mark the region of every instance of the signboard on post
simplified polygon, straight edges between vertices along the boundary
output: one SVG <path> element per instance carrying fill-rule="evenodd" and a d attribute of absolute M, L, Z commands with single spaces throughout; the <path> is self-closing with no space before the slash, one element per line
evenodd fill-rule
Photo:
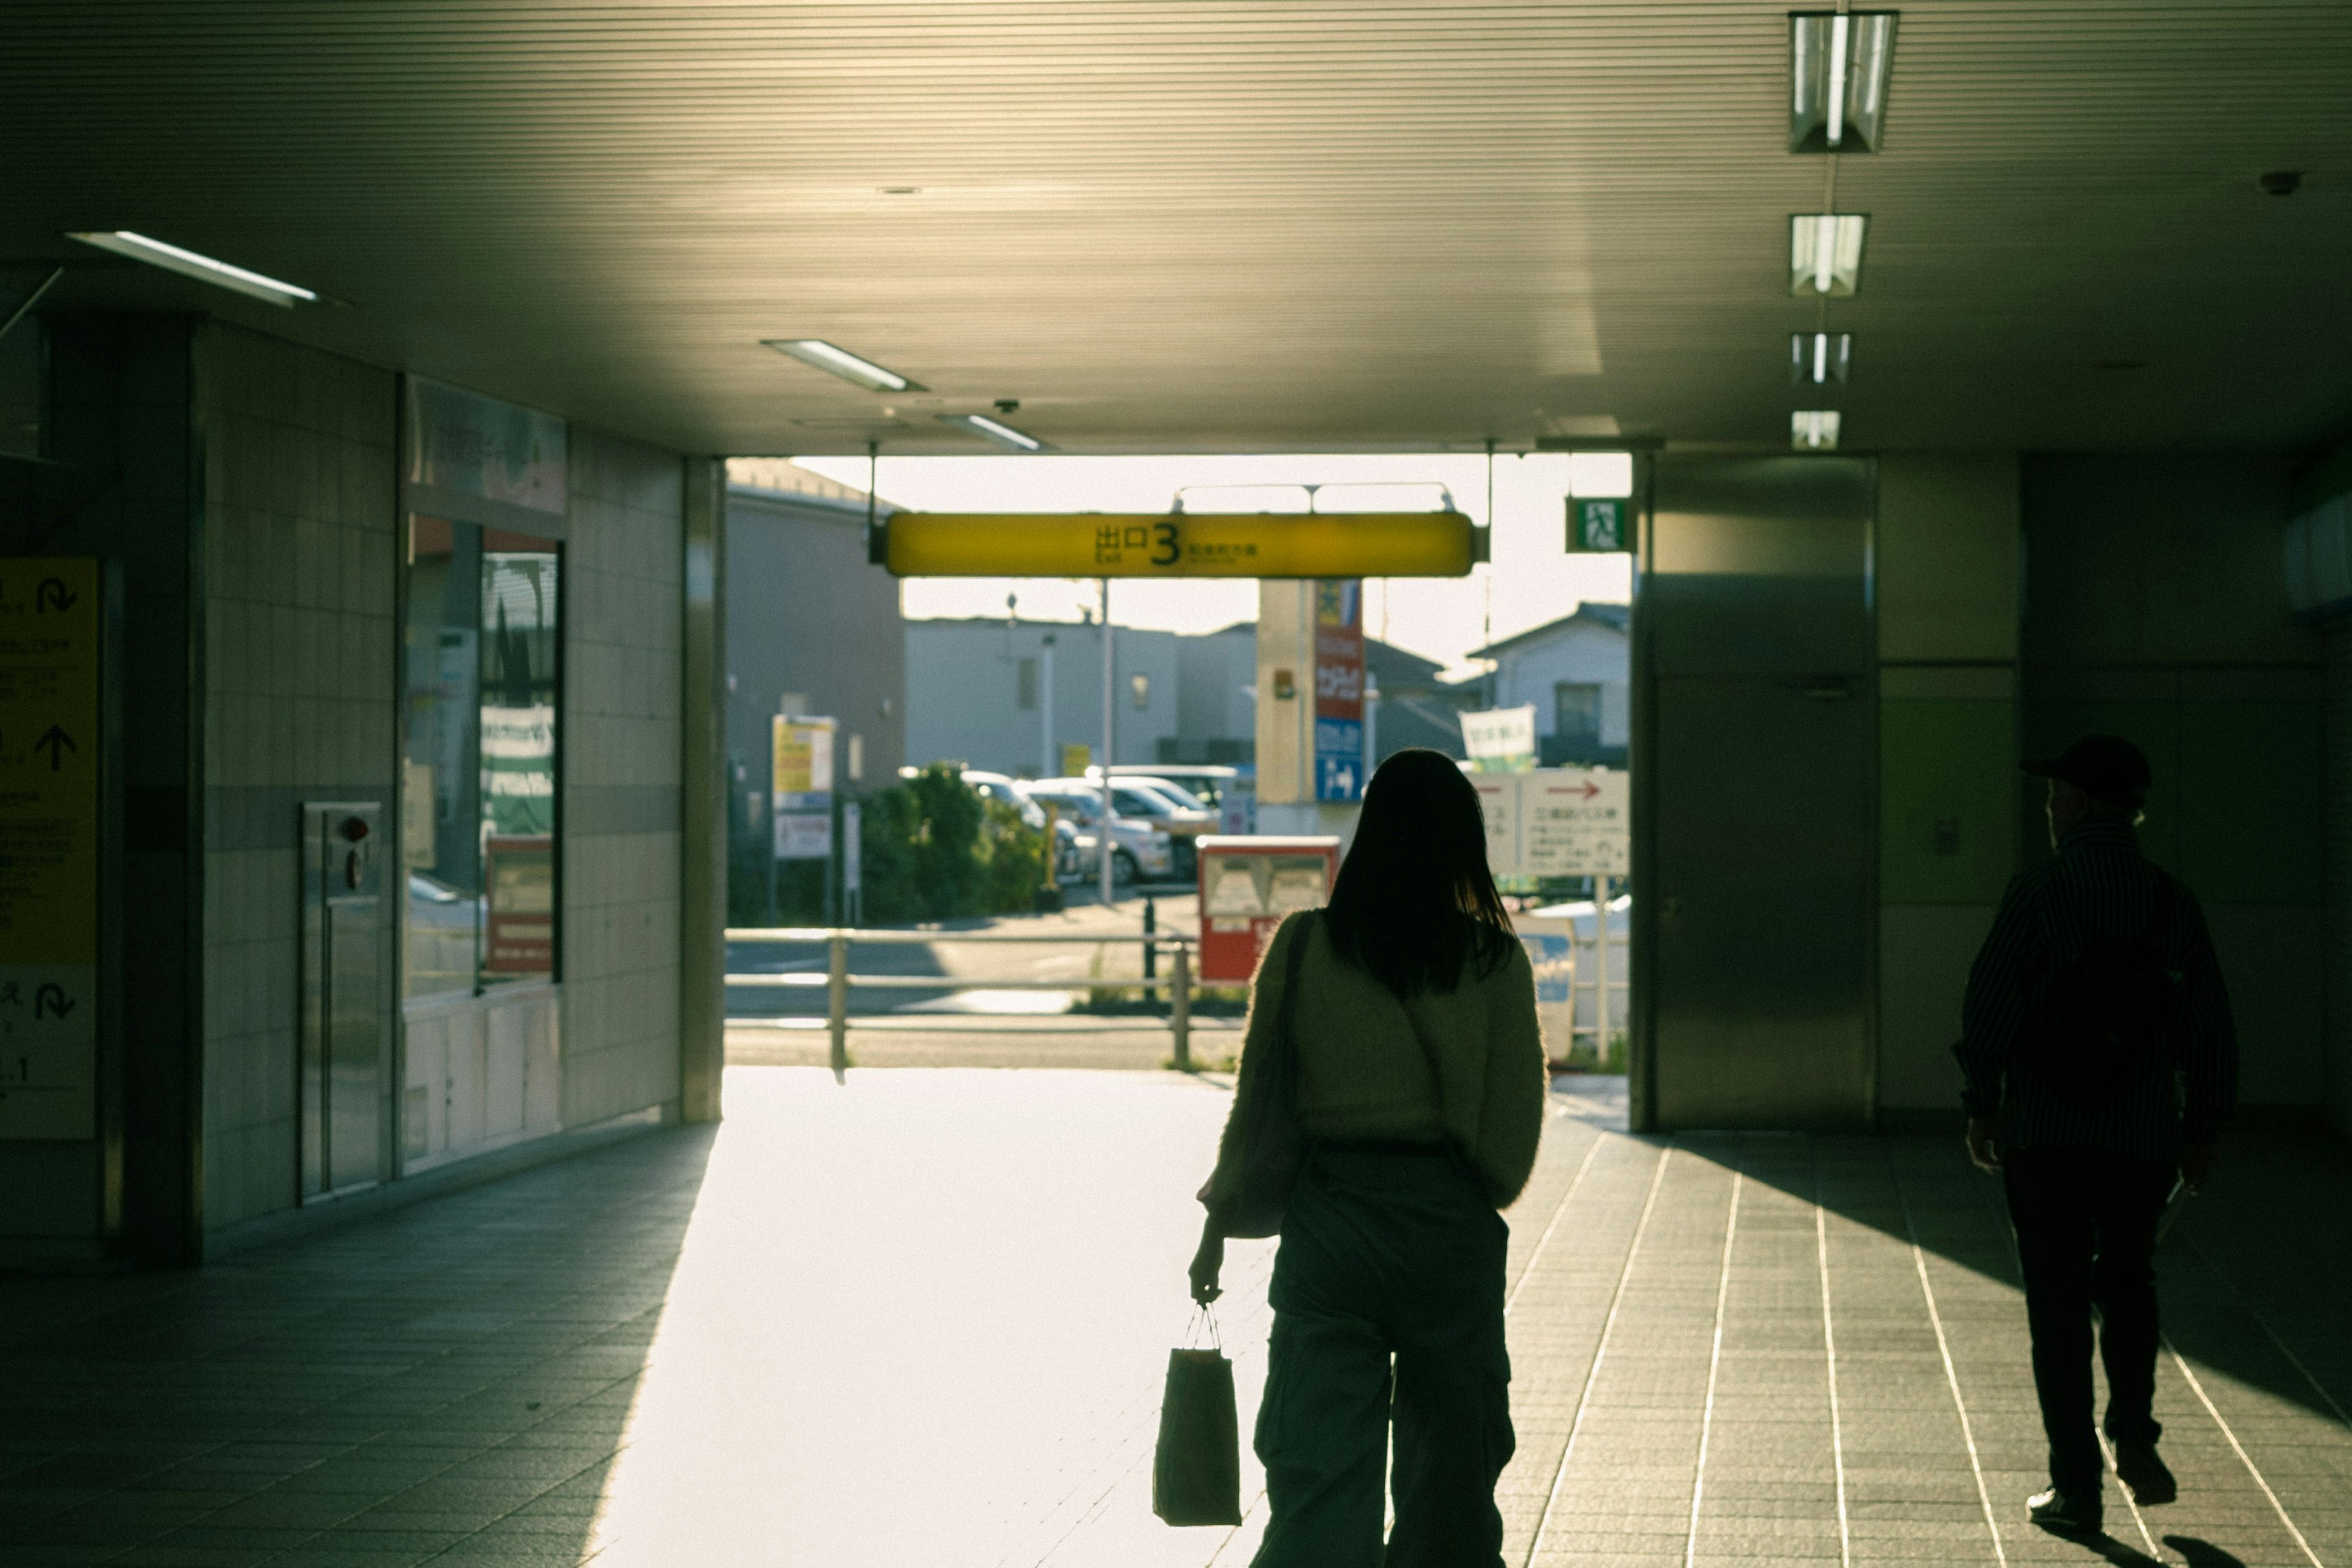
<path fill-rule="evenodd" d="M 1484 538 L 1460 512 L 1118 515 L 957 514 L 901 512 L 883 523 L 881 563 L 895 575 L 965 576 L 1310 578 L 1465 575 L 1480 555 Z"/>
<path fill-rule="evenodd" d="M 1360 799 L 1364 767 L 1364 653 L 1361 628 L 1361 584 L 1357 579 L 1321 581 L 1316 584 L 1315 655 L 1314 775 L 1315 797 L 1318 802 L 1349 802 Z"/>
<path fill-rule="evenodd" d="M 777 859 L 829 859 L 833 851 L 833 798 L 835 719 L 778 715 L 772 722 L 772 763 L 773 853 Z"/>
<path fill-rule="evenodd" d="M 1557 769 L 1473 776 L 1486 816 L 1490 868 L 1497 877 L 1611 877 L 1627 874 L 1630 865 L 1630 775 L 1613 769 Z"/>
<path fill-rule="evenodd" d="M 96 1135 L 99 835 L 100 809 L 100 575 L 96 560 L 52 559 L 0 560 L 0 1140 L 87 1140 Z"/>
<path fill-rule="evenodd" d="M 1570 552 L 1627 552 L 1633 549 L 1631 501 L 1623 498 L 1571 498 L 1567 500 L 1568 520 L 1566 549 Z"/>

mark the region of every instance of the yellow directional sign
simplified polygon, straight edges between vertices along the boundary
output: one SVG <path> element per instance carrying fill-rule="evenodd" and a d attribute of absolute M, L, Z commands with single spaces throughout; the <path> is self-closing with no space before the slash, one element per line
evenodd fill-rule
<path fill-rule="evenodd" d="M 882 525 L 878 559 L 893 574 L 908 576 L 1339 578 L 1467 575 L 1484 535 L 1461 513 L 1042 515 L 898 512 Z"/>
<path fill-rule="evenodd" d="M 0 1139 L 89 1139 L 95 1131 L 98 852 L 100 805 L 100 571 L 91 559 L 0 559 Z"/>

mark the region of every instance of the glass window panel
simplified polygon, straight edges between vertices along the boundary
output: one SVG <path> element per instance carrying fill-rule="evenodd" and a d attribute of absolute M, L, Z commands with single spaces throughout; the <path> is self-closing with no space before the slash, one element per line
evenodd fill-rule
<path fill-rule="evenodd" d="M 483 982 L 552 977 L 555 972 L 555 847 L 557 786 L 558 553 L 552 542 L 492 531 L 485 541 L 479 614 L 484 647 L 479 715 L 482 811 L 480 827 L 486 859 Z"/>
<path fill-rule="evenodd" d="M 556 811 L 560 773 L 560 549 L 555 542 L 425 517 L 411 518 L 403 650 L 405 742 L 403 773 L 403 825 L 407 879 L 406 992 L 411 996 L 466 994 L 505 980 L 552 977 L 557 969 Z"/>

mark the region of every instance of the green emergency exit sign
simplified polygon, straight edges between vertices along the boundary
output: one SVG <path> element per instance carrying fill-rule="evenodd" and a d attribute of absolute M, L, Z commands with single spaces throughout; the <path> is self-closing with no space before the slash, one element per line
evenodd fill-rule
<path fill-rule="evenodd" d="M 1601 499 L 1569 499 L 1566 549 L 1570 552 L 1622 552 L 1632 550 L 1630 500 L 1621 498 Z"/>

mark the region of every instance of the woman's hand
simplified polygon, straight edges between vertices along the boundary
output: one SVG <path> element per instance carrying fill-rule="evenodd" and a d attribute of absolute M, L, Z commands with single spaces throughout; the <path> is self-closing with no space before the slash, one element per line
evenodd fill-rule
<path fill-rule="evenodd" d="M 1192 1294 L 1197 1305 L 1206 1307 L 1222 1294 L 1218 1282 L 1223 1259 L 1223 1237 L 1211 1226 L 1204 1228 L 1201 1242 L 1189 1268 Z"/>

